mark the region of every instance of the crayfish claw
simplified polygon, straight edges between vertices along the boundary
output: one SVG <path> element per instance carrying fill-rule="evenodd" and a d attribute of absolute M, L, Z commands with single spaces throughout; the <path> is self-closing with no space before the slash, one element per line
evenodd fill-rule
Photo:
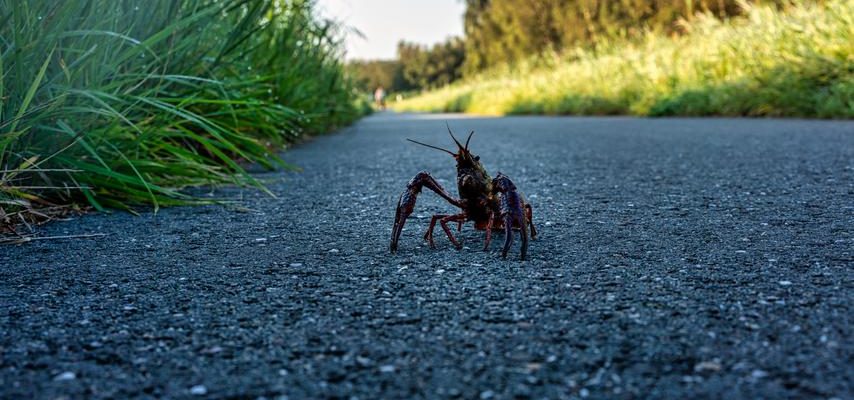
<path fill-rule="evenodd" d="M 531 208 L 517 191 L 516 187 L 508 177 L 499 173 L 497 177 L 492 181 L 493 189 L 498 198 L 500 216 L 503 221 L 505 233 L 505 242 L 502 251 L 502 257 L 505 258 L 512 245 L 513 239 L 513 230 L 517 228 L 520 232 L 521 245 L 520 252 L 520 259 L 524 261 L 526 256 L 528 246 L 529 234 L 528 229 L 531 228 L 533 236 L 537 235 L 535 229 L 530 221 L 532 214 Z"/>
<path fill-rule="evenodd" d="M 412 213 L 416 204 L 417 198 L 423 188 L 427 188 L 436 193 L 454 206 L 461 207 L 461 200 L 454 199 L 428 172 L 420 172 L 408 183 L 406 188 L 400 197 L 397 205 L 391 239 L 389 247 L 391 253 L 395 253 L 398 248 L 398 242 L 407 219 Z M 437 219 L 435 215 L 433 221 L 427 234 L 425 234 L 425 238 L 429 243 L 431 248 L 435 248 L 432 238 L 432 231 L 433 225 Z M 448 232 L 445 225 L 443 221 L 443 228 Z M 443 215 L 437 217 L 448 217 Z"/>

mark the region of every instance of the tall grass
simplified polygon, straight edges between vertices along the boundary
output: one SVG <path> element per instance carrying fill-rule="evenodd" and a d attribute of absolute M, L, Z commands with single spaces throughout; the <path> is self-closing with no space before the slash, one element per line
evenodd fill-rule
<path fill-rule="evenodd" d="M 127 208 L 146 203 L 156 207 L 195 201 L 179 189 L 194 185 L 226 183 L 261 186 L 240 166 L 244 162 L 256 162 L 268 167 L 283 166 L 275 151 L 307 133 L 323 132 L 356 119 L 361 111 L 355 105 L 353 88 L 343 75 L 334 25 L 314 17 L 311 0 L 0 0 L 0 224 L 10 222 L 35 206 L 84 202 L 98 208 Z"/>
<path fill-rule="evenodd" d="M 748 9 L 745 17 L 722 21 L 709 15 L 701 16 L 685 26 L 689 34 L 677 38 L 649 35 L 637 43 L 614 43 L 589 52 L 581 50 L 568 54 L 548 68 L 521 65 L 496 69 L 462 82 L 408 99 L 394 105 L 394 109 L 406 111 L 456 111 L 486 114 L 616 114 L 656 115 L 795 116 L 799 117 L 854 118 L 854 1 L 831 0 L 822 5 L 804 2 L 782 9 L 762 6 Z"/>

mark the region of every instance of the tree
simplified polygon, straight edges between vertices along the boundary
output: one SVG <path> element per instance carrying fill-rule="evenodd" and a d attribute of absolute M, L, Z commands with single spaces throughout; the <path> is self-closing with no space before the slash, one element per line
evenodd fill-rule
<path fill-rule="evenodd" d="M 402 68 L 403 77 L 411 86 L 422 89 L 432 88 L 442 86 L 459 79 L 462 75 L 462 66 L 465 59 L 465 48 L 464 41 L 459 38 L 451 38 L 446 41 L 429 47 L 403 41 L 398 44 L 398 58 Z"/>
<path fill-rule="evenodd" d="M 401 63 L 396 60 L 372 60 L 368 61 L 352 61 L 346 67 L 350 76 L 354 77 L 359 88 L 367 92 L 371 92 L 380 86 L 384 87 L 388 92 L 405 91 L 415 89 L 404 78 Z"/>

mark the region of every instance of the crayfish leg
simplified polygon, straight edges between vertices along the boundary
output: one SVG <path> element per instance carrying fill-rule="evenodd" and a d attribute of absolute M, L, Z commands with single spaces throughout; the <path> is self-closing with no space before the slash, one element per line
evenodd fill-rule
<path fill-rule="evenodd" d="M 488 251 L 491 240 L 491 232 L 493 228 L 494 224 L 494 214 L 491 210 L 488 214 L 488 219 L 485 228 L 485 239 L 483 251 Z"/>
<path fill-rule="evenodd" d="M 524 207 L 525 207 L 526 213 L 526 218 L 528 223 L 530 227 L 531 239 L 535 240 L 537 236 L 537 231 L 534 225 L 533 220 L 533 216 L 532 207 L 531 205 L 526 203 Z"/>
<path fill-rule="evenodd" d="M 465 222 L 467 218 L 467 214 L 465 212 L 455 215 L 446 216 L 440 219 L 440 224 L 451 242 L 458 250 L 462 248 L 462 246 L 453 235 L 450 229 L 447 224 L 449 222 L 456 222 L 460 223 Z"/>

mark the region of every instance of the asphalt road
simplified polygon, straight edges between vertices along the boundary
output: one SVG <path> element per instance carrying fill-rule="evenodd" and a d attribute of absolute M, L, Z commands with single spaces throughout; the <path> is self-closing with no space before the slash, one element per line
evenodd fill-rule
<path fill-rule="evenodd" d="M 852 399 L 854 376 L 852 321 L 854 254 L 854 122 L 785 120 L 600 118 L 415 116 L 380 114 L 332 135 L 317 138 L 287 151 L 285 157 L 304 171 L 259 173 L 278 198 L 251 189 L 219 188 L 201 193 L 238 200 L 240 207 L 181 207 L 135 217 L 124 213 L 86 216 L 44 227 L 42 236 L 105 233 L 103 238 L 45 241 L 0 249 L 0 398 L 441 398 L 603 398 Z M 461 235 L 466 247 L 457 252 L 438 230 L 433 251 L 420 240 L 432 214 L 454 211 L 429 191 L 420 196 L 416 218 L 407 223 L 397 255 L 387 253 L 396 199 L 410 178 L 425 169 L 456 194 L 454 163 L 448 155 L 406 142 L 404 137 L 449 147 L 444 121 L 459 132 L 476 131 L 471 147 L 490 171 L 508 174 L 532 203 L 540 237 L 530 245 L 528 261 L 518 262 L 518 240 L 507 261 L 500 259 L 501 234 L 496 235 L 489 253 L 481 250 L 483 235 L 466 226 Z"/>

